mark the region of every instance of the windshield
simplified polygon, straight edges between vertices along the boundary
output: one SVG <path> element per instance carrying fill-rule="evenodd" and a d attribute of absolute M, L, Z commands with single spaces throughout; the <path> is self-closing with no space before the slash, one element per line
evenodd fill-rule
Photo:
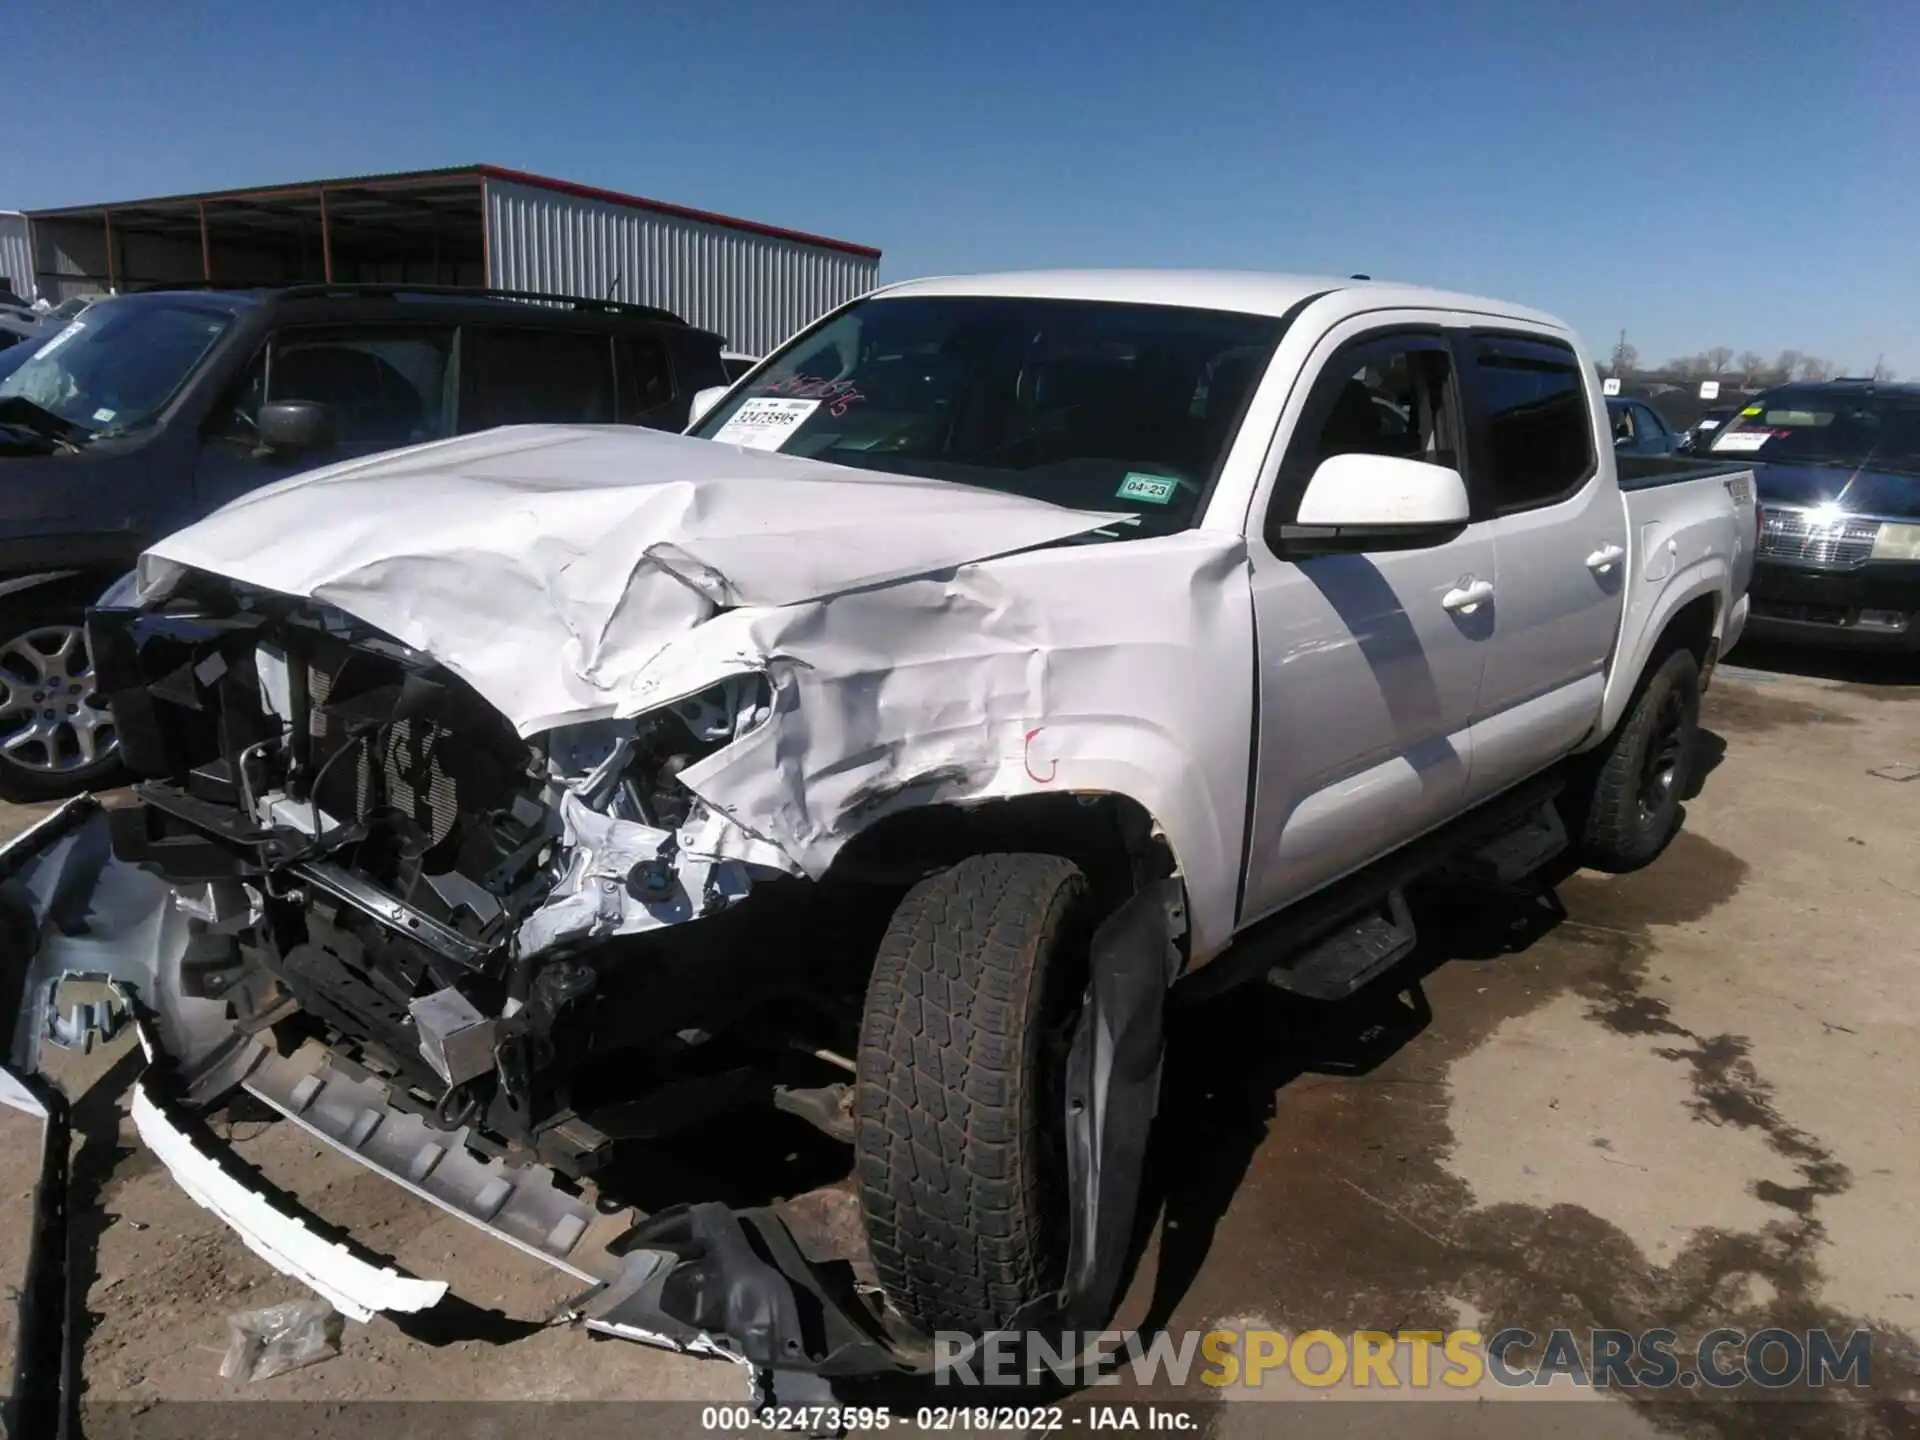
<path fill-rule="evenodd" d="M 989 487 L 1076 508 L 1128 512 L 1139 518 L 1107 538 L 1170 533 L 1190 526 L 1283 327 L 1278 318 L 1172 307 L 1069 300 L 912 296 L 865 300 L 795 340 L 692 429 L 700 437 L 843 464 Z"/>
<path fill-rule="evenodd" d="M 15 397 L 28 401 L 90 436 L 124 433 L 149 423 L 168 402 L 232 319 L 220 309 L 181 302 L 129 302 L 95 304 L 42 344 L 31 357 L 0 382 L 0 401 Z"/>
<path fill-rule="evenodd" d="M 1791 387 L 1764 394 L 1740 412 L 1722 429 L 1713 443 L 1714 454 L 1748 454 L 1764 462 L 1826 466 L 1920 474 L 1920 395 L 1803 387 Z"/>

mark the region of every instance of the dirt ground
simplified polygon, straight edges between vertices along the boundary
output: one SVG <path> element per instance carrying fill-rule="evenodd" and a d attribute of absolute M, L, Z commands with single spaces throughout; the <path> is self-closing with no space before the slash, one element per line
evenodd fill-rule
<path fill-rule="evenodd" d="M 1148 1199 L 1155 1218 L 1118 1323 L 1197 1329 L 1591 1328 L 1868 1327 L 1875 1332 L 1872 1392 L 1798 1408 L 1641 1396 L 1582 1405 L 1616 1433 L 1865 1435 L 1920 1430 L 1920 984 L 1920 787 L 1869 773 L 1893 762 L 1920 763 L 1920 689 L 1738 669 L 1723 670 L 1705 707 L 1705 784 L 1664 858 L 1631 878 L 1576 873 L 1557 888 L 1563 912 L 1535 904 L 1440 899 L 1421 909 L 1422 951 L 1404 975 L 1408 991 L 1315 1010 L 1260 988 L 1187 1010 L 1176 1022 Z M 294 1128 L 237 1110 L 214 1127 L 270 1178 L 415 1274 L 451 1280 L 462 1304 L 414 1321 L 348 1325 L 340 1356 L 250 1388 L 218 1378 L 229 1313 L 302 1295 L 185 1196 L 138 1144 L 125 1110 L 137 1060 L 124 1044 L 64 1062 L 63 1080 L 75 1101 L 76 1185 L 88 1318 L 84 1376 L 88 1401 L 673 1398 L 738 1403 L 746 1392 L 738 1369 L 589 1337 L 558 1320 L 572 1291 L 566 1279 L 364 1171 Z M 1509 1426 L 1475 1403 L 1356 1413 L 1350 1433 L 1548 1434 L 1540 1405 Z M 1260 1401 L 1341 1398 L 1271 1388 L 1213 1393 L 1203 1429 L 1220 1436 L 1273 1434 L 1278 1417 Z M 8 1164 L 0 1190 L 0 1261 L 17 1272 L 31 1167 Z M 1073 1401 L 1078 1426 L 1095 1400 L 1203 1398 L 1196 1390 L 1142 1391 L 1130 1383 Z M 9 1121 L 0 1154 L 30 1155 L 31 1133 Z M 27 818 L 0 809 L 0 836 Z"/>

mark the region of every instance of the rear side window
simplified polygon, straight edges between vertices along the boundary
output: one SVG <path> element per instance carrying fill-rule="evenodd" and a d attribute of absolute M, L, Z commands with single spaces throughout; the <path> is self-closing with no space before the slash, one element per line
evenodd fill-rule
<path fill-rule="evenodd" d="M 1578 360 L 1572 348 L 1554 341 L 1481 336 L 1474 339 L 1472 385 L 1485 432 L 1486 472 L 1497 510 L 1507 512 L 1551 504 L 1574 493 L 1593 472 L 1595 463 L 1585 390 Z"/>
<path fill-rule="evenodd" d="M 460 429 L 470 431 L 503 425 L 533 423 L 612 423 L 616 413 L 612 339 L 604 334 L 516 328 L 471 327 L 462 357 L 471 377 Z"/>
<path fill-rule="evenodd" d="M 642 334 L 619 337 L 615 342 L 615 359 L 618 399 L 615 418 L 621 423 L 677 428 L 672 402 L 674 395 L 673 373 L 666 345 L 659 336 Z"/>

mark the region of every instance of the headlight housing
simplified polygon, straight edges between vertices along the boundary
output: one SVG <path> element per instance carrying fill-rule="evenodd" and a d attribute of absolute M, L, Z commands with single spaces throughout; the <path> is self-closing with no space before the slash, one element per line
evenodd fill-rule
<path fill-rule="evenodd" d="M 1877 532 L 1871 554 L 1872 560 L 1920 561 L 1920 524 L 1881 523 Z"/>

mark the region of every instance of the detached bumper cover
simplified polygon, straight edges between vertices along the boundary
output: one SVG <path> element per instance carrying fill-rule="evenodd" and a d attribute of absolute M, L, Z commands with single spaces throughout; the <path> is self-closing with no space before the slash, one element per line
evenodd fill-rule
<path fill-rule="evenodd" d="M 302 1282 L 351 1319 L 366 1323 L 376 1311 L 416 1312 L 436 1305 L 448 1290 L 447 1282 L 412 1279 L 391 1268 L 379 1268 L 313 1232 L 302 1218 L 279 1209 L 266 1195 L 249 1188 L 214 1155 L 202 1150 L 153 1097 L 143 1077 L 133 1090 L 132 1117 L 142 1140 L 195 1202 L 225 1222 L 255 1254 L 284 1274 Z"/>
<path fill-rule="evenodd" d="M 165 885 L 110 856 L 105 813 L 83 797 L 0 850 L 0 1030 L 10 1037 L 0 1100 L 43 1121 L 42 1212 L 23 1301 L 15 1412 L 71 1409 L 75 1388 L 59 1378 L 73 1373 L 64 1222 L 66 1135 L 62 1097 L 39 1074 L 41 1044 L 53 1033 L 55 991 L 66 978 L 105 982 L 133 1013 L 150 1065 L 136 1083 L 131 1113 L 142 1139 L 181 1187 L 275 1269 L 309 1286 L 351 1319 L 428 1309 L 447 1295 L 446 1281 L 411 1277 L 331 1235 L 331 1227 L 253 1176 L 192 1119 L 192 1108 L 239 1084 L 362 1165 L 594 1288 L 577 1314 L 589 1329 L 750 1366 L 777 1386 L 793 1387 L 796 1377 L 869 1375 L 915 1369 L 914 1356 L 876 1326 L 853 1290 L 847 1267 L 811 1262 L 773 1209 L 736 1211 L 718 1203 L 682 1206 L 644 1218 L 631 1211 L 608 1211 L 555 1185 L 550 1170 L 478 1158 L 461 1140 L 388 1103 L 385 1087 L 314 1044 L 286 1057 L 224 1024 L 224 1004 L 181 996 L 178 970 L 189 932 Z M 52 1423 L 19 1433 L 58 1433 Z"/>

